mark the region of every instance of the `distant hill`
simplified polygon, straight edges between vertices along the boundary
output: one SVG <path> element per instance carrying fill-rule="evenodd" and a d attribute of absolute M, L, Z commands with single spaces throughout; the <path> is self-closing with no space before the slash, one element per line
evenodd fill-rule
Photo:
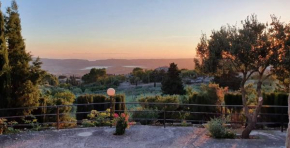
<path fill-rule="evenodd" d="M 113 59 L 101 60 L 91 61 L 79 59 L 47 59 L 45 58 L 40 60 L 43 62 L 42 68 L 53 74 L 58 75 L 74 75 L 81 76 L 86 73 L 93 67 L 101 68 L 105 68 L 107 69 L 107 73 L 112 74 L 126 74 L 131 72 L 133 68 L 138 67 L 140 67 L 146 69 L 153 69 L 164 66 L 169 66 L 169 64 L 173 62 L 177 64 L 180 69 L 184 68 L 189 69 L 194 69 L 194 64 L 193 59 L 129 59 L 131 60 L 123 59 Z"/>

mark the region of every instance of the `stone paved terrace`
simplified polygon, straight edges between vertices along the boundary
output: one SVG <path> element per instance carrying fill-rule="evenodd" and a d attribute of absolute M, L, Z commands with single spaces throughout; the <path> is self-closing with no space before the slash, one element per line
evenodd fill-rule
<path fill-rule="evenodd" d="M 85 147 L 92 148 L 193 148 L 198 147 L 207 148 L 205 147 L 214 148 L 245 148 L 258 147 L 262 148 L 271 147 L 284 147 L 286 132 L 283 133 L 277 130 L 266 131 L 266 130 L 255 131 L 251 134 L 257 136 L 260 138 L 247 140 L 241 139 L 213 139 L 207 136 L 207 132 L 205 128 L 185 127 L 166 127 L 165 129 L 161 126 L 150 126 L 134 125 L 122 136 L 117 136 L 113 135 L 115 128 L 104 127 L 86 128 L 65 129 L 57 131 L 58 130 L 51 130 L 36 132 L 25 132 L 13 135 L 0 135 L 0 148 L 19 148 L 17 147 L 26 148 L 81 148 Z"/>

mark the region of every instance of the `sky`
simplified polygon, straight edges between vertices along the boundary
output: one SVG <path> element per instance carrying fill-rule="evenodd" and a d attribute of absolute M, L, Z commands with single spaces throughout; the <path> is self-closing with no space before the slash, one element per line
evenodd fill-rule
<path fill-rule="evenodd" d="M 86 59 L 90 60 L 105 59 L 160 59 L 183 58 L 194 58 L 195 54 L 195 49 L 202 33 L 206 33 L 209 36 L 212 30 L 218 30 L 221 26 L 229 24 L 233 25 L 238 24 L 248 16 L 252 14 L 256 14 L 260 22 L 270 22 L 270 15 L 274 14 L 279 17 L 286 23 L 290 23 L 290 0 L 244 0 L 242 1 L 234 0 L 130 0 L 17 0 L 22 26 L 22 34 L 25 39 L 26 45 L 26 50 L 30 52 L 33 56 L 43 58 L 66 59 Z M 11 0 L 0 0 L 2 3 L 2 11 L 6 11 L 5 9 L 10 6 Z"/>

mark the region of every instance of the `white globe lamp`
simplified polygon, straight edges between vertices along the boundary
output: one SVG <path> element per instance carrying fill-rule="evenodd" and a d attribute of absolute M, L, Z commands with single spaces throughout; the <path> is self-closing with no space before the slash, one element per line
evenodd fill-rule
<path fill-rule="evenodd" d="M 111 88 L 110 87 L 107 91 L 107 94 L 110 96 L 114 96 L 115 94 L 115 89 Z"/>

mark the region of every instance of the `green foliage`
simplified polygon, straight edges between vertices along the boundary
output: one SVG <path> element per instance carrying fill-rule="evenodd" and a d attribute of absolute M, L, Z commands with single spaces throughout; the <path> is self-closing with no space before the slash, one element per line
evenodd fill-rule
<path fill-rule="evenodd" d="M 171 96 L 167 95 L 169 96 L 153 96 L 141 97 L 138 101 L 140 102 L 140 106 L 145 109 L 147 110 L 148 109 L 160 111 L 176 111 L 180 109 L 179 104 L 179 96 L 175 95 Z M 179 115 L 178 113 L 169 113 L 171 114 L 167 114 L 164 116 L 168 119 L 178 119 Z M 159 118 L 163 118 L 163 112 L 158 112 Z M 164 105 L 162 104 L 157 104 L 159 103 L 175 103 L 173 104 Z M 155 104 L 149 104 L 151 103 L 157 103 Z"/>
<path fill-rule="evenodd" d="M 87 119 L 83 119 L 82 122 L 82 126 L 85 127 L 95 127 L 95 123 L 92 121 Z"/>
<path fill-rule="evenodd" d="M 8 105 L 11 98 L 11 77 L 10 72 L 11 74 L 11 68 L 9 64 L 8 52 L 6 44 L 5 36 L 4 19 L 1 9 L 0 12 L 0 99 L 1 105 L 0 103 L 0 108 L 6 108 Z M 2 112 L 3 114 L 2 116 L 5 116 L 5 112 Z M 1 117 L 1 113 L 0 114 Z"/>
<path fill-rule="evenodd" d="M 243 99 L 245 115 L 249 122 L 250 126 L 247 127 L 242 134 L 242 138 L 249 138 L 250 132 L 254 129 L 256 122 L 251 121 L 256 121 L 262 106 L 263 101 L 251 100 L 251 104 L 257 104 L 257 109 L 250 111 L 248 105 L 248 101 L 246 97 L 245 84 L 254 73 L 258 73 L 258 81 L 256 91 L 258 97 L 262 97 L 262 85 L 265 80 L 275 72 L 277 75 L 282 77 L 281 81 L 282 81 L 289 77 L 289 61 L 290 57 L 289 46 L 290 44 L 289 39 L 290 25 L 286 25 L 274 16 L 271 16 L 272 20 L 270 24 L 259 22 L 256 15 L 251 15 L 241 22 L 242 27 L 238 29 L 238 25 L 223 27 L 217 31 L 212 31 L 212 33 L 209 40 L 207 40 L 206 35 L 202 35 L 201 40 L 197 47 L 196 51 L 200 59 L 195 61 L 198 68 L 205 73 L 215 75 L 224 69 L 224 63 L 228 63 L 236 73 L 240 73 L 242 76 L 242 81 L 240 87 Z M 271 71 L 266 69 L 271 66 Z"/>
<path fill-rule="evenodd" d="M 250 105 L 256 105 L 258 101 L 257 98 L 258 98 L 256 90 L 254 87 L 254 84 L 252 83 L 250 83 L 245 86 L 245 91 L 247 100 L 247 104 Z"/>
<path fill-rule="evenodd" d="M 87 117 L 91 120 L 83 119 L 82 121 L 82 125 L 85 127 L 99 126 L 103 126 L 110 125 L 110 118 L 109 120 L 110 114 L 110 109 L 108 109 L 104 112 L 99 112 L 96 110 L 92 110 L 90 114 L 87 115 Z"/>
<path fill-rule="evenodd" d="M 34 118 L 34 119 L 29 120 L 25 120 L 24 123 L 26 124 L 30 124 L 32 128 L 33 131 L 39 131 L 41 129 L 41 125 L 36 121 L 38 120 Z"/>
<path fill-rule="evenodd" d="M 62 83 L 58 86 L 61 88 L 67 89 L 71 89 L 72 85 L 68 83 Z"/>
<path fill-rule="evenodd" d="M 213 82 L 217 84 L 219 84 L 219 86 L 223 87 L 227 87 L 232 90 L 239 90 L 242 79 L 239 77 L 238 73 L 231 70 L 229 71 L 224 71 L 221 75 L 217 76 L 215 76 Z"/>
<path fill-rule="evenodd" d="M 143 77 L 144 72 L 142 68 L 136 67 L 138 68 L 134 68 L 132 72 L 133 76 L 141 78 Z"/>
<path fill-rule="evenodd" d="M 81 94 L 82 93 L 82 89 L 80 88 L 73 88 L 71 91 L 75 94 Z"/>
<path fill-rule="evenodd" d="M 180 75 L 180 71 L 178 69 L 177 64 L 171 63 L 167 73 L 165 77 L 162 82 L 162 92 L 163 94 L 176 95 L 178 94 L 181 95 L 185 94 L 185 92 L 182 81 Z"/>
<path fill-rule="evenodd" d="M 58 86 L 59 84 L 57 77 L 51 74 L 47 73 L 46 73 L 42 79 L 41 82 L 41 84 L 47 84 L 53 86 Z"/>
<path fill-rule="evenodd" d="M 120 95 L 115 95 L 114 98 L 115 105 L 114 105 L 115 107 L 113 111 L 114 112 L 118 114 L 124 113 L 125 110 L 126 112 L 126 106 L 125 101 L 126 103 L 125 96 L 126 95 L 118 94 Z M 117 111 L 118 110 L 120 111 Z"/>
<path fill-rule="evenodd" d="M 7 119 L 0 118 L 0 135 L 5 134 L 13 134 L 18 133 L 21 131 L 17 129 L 12 128 L 14 127 L 12 126 L 19 124 L 15 121 L 13 121 L 7 122 Z"/>
<path fill-rule="evenodd" d="M 107 73 L 106 75 L 106 70 L 105 68 L 101 69 L 92 68 L 89 73 L 84 75 L 82 78 L 82 79 L 84 82 L 85 83 L 91 83 L 96 82 L 104 77 L 106 77 Z"/>
<path fill-rule="evenodd" d="M 138 100 L 143 108 L 147 108 L 160 110 L 164 110 L 173 111 L 179 108 L 179 100 L 178 96 L 174 95 L 172 96 L 151 96 L 143 97 Z M 173 105 L 159 105 L 158 103 L 177 103 Z M 158 104 L 148 104 L 150 103 L 156 103 Z"/>
<path fill-rule="evenodd" d="M 207 129 L 208 129 L 210 133 L 213 138 L 228 138 L 232 139 L 235 138 L 235 134 L 231 132 L 224 127 L 225 122 L 224 119 L 220 118 L 215 118 L 211 119 L 207 124 L 209 125 L 207 125 Z"/>
<path fill-rule="evenodd" d="M 197 76 L 197 72 L 194 70 L 188 70 L 184 69 L 186 70 L 181 70 L 181 72 L 180 76 L 183 78 L 190 78 L 195 79 Z"/>
<path fill-rule="evenodd" d="M 153 82 L 162 82 L 162 79 L 165 77 L 166 73 L 164 70 L 155 70 L 151 72 L 150 75 L 150 80 Z"/>
<path fill-rule="evenodd" d="M 76 120 L 72 117 L 71 116 L 72 110 L 72 106 L 71 106 L 75 101 L 75 95 L 72 93 L 68 91 L 57 91 L 55 92 L 43 95 L 42 98 L 40 98 L 39 102 L 41 106 L 46 106 L 65 105 L 69 105 L 60 107 L 59 108 L 60 117 L 59 118 L 61 122 L 75 122 Z M 56 114 L 56 108 L 39 108 L 32 113 L 34 114 Z M 56 117 L 54 116 L 45 116 L 41 117 L 37 117 L 37 119 L 40 123 L 45 122 L 56 122 Z M 61 123 L 60 126 L 61 128 L 66 127 L 71 127 L 76 126 L 76 123 Z"/>
<path fill-rule="evenodd" d="M 25 107 L 38 106 L 39 93 L 38 86 L 42 79 L 46 73 L 45 71 L 41 70 L 41 63 L 39 58 L 33 61 L 30 54 L 26 52 L 24 40 L 21 33 L 21 24 L 20 17 L 18 11 L 18 7 L 15 1 L 12 1 L 11 7 L 7 7 L 7 14 L 3 22 L 3 17 L 1 12 L 0 20 L 1 28 L 0 36 L 1 51 L 2 55 L 4 54 L 3 58 L 0 58 L 0 63 L 4 64 L 1 68 L 1 73 L 5 72 L 6 73 L 0 76 L 0 98 L 3 99 L 3 103 L 1 99 L 1 104 L 0 108 L 9 107 Z M 33 109 L 26 109 L 22 110 L 12 111 L 5 113 L 12 115 L 29 115 Z M 2 38 L 7 39 L 7 48 Z M 5 26 L 3 30 L 3 28 L 3 24 Z M 5 49 L 7 49 L 8 55 Z"/>
<path fill-rule="evenodd" d="M 224 89 L 220 88 L 219 87 L 217 84 L 210 84 L 208 85 L 201 85 L 201 90 L 199 93 L 193 92 L 190 90 L 188 90 L 189 95 L 186 101 L 184 101 L 184 103 L 193 104 L 204 104 L 217 105 L 222 103 L 223 101 L 223 93 Z M 214 113 L 219 112 L 219 108 L 210 106 L 190 106 L 184 109 L 193 112 L 209 112 Z M 192 114 L 188 117 L 192 120 L 207 120 L 215 116 L 212 114 Z"/>
<path fill-rule="evenodd" d="M 7 129 L 7 121 L 6 123 L 7 119 L 0 118 L 0 135 L 2 135 Z"/>
<path fill-rule="evenodd" d="M 131 110 L 134 111 L 132 115 L 132 119 L 136 121 L 138 121 L 143 125 L 153 124 L 158 118 L 159 114 L 158 116 L 158 110 L 154 109 L 151 109 L 149 108 L 145 110 L 145 109 L 141 107 L 137 107 Z"/>

